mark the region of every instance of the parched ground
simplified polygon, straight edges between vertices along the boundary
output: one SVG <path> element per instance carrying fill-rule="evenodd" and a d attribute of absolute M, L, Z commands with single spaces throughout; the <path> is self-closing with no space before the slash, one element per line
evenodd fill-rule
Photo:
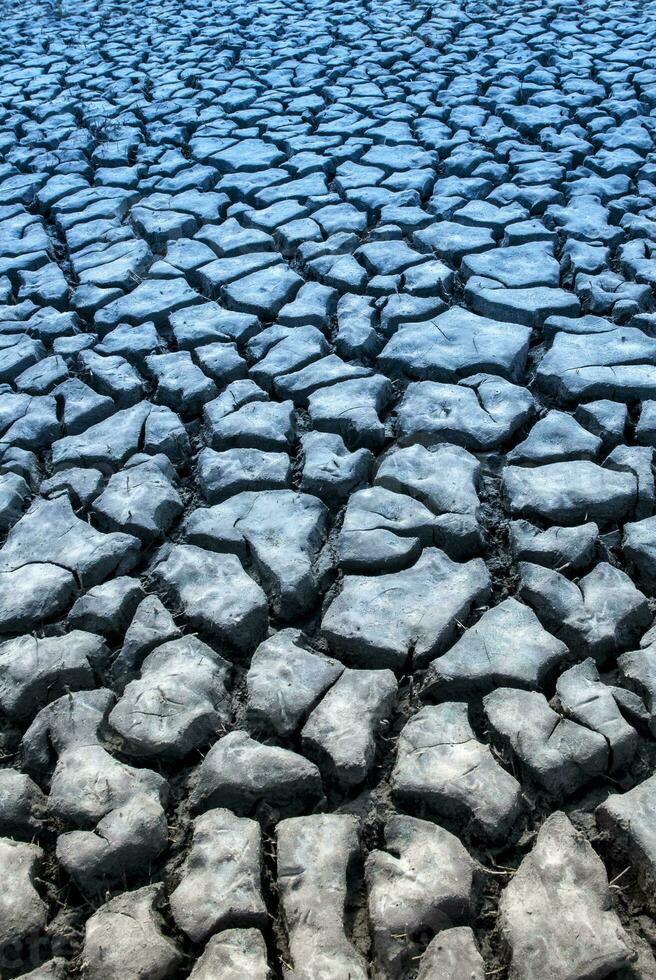
<path fill-rule="evenodd" d="M 656 444 L 656 5 L 652 2 L 450 2 L 398 0 L 215 0 L 4 2 L 0 25 L 0 978 L 115 980 L 602 980 L 654 980 L 656 935 L 656 520 L 653 457 Z"/>

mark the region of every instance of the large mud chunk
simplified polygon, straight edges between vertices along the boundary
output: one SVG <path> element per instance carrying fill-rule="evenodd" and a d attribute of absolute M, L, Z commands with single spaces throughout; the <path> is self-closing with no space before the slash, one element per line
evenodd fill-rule
<path fill-rule="evenodd" d="M 0 769 L 0 834 L 15 840 L 31 841 L 38 835 L 42 827 L 46 809 L 46 797 L 30 777 L 11 768 Z"/>
<path fill-rule="evenodd" d="M 68 690 L 90 689 L 95 686 L 94 667 L 98 666 L 107 657 L 107 649 L 102 639 L 95 635 L 81 630 L 73 630 L 64 636 L 38 637 L 29 635 L 13 638 L 0 646 L 0 707 L 9 716 L 17 719 L 28 718 L 36 713 L 39 708 L 63 695 Z"/>
<path fill-rule="evenodd" d="M 142 462 L 113 475 L 102 493 L 94 502 L 93 511 L 101 525 L 112 531 L 123 531 L 134 535 L 146 543 L 165 534 L 182 511 L 183 502 L 172 481 L 173 470 L 165 456 L 160 458 L 165 463 L 161 467 L 156 460 Z"/>
<path fill-rule="evenodd" d="M 301 732 L 303 750 L 312 758 L 341 789 L 350 789 L 362 783 L 371 770 L 374 760 L 378 730 L 391 714 L 397 695 L 397 683 L 391 671 L 371 671 L 346 669 L 312 712 Z"/>
<path fill-rule="evenodd" d="M 456 513 L 477 515 L 480 507 L 478 492 L 480 465 L 476 457 L 461 447 L 444 443 L 430 450 L 420 445 L 399 449 L 384 457 L 376 471 L 375 484 L 398 493 L 404 493 L 422 503 L 435 514 Z"/>
<path fill-rule="evenodd" d="M 449 651 L 432 662 L 426 674 L 424 693 L 433 697 L 469 696 L 473 691 L 488 691 L 499 685 L 505 684 L 534 689 L 539 687 L 556 666 L 568 656 L 567 646 L 544 629 L 533 611 L 512 597 L 484 613 L 480 620 L 468 630 Z"/>
<path fill-rule="evenodd" d="M 321 777 L 316 765 L 295 752 L 255 741 L 244 732 L 235 730 L 216 742 L 201 764 L 198 780 L 190 799 L 193 810 L 202 811 L 216 807 L 227 807 L 240 815 L 249 815 L 272 809 L 281 815 L 292 816 L 314 808 L 323 796 Z"/>
<path fill-rule="evenodd" d="M 534 398 L 527 389 L 491 374 L 478 374 L 455 384 L 427 381 L 416 382 L 408 385 L 397 411 L 398 436 L 402 445 L 421 444 L 431 448 L 441 443 L 452 443 L 474 452 L 484 452 L 503 447 L 513 435 L 535 412 Z"/>
<path fill-rule="evenodd" d="M 399 737 L 396 763 L 391 778 L 392 795 L 398 804 L 420 816 L 449 821 L 460 829 L 469 826 L 474 834 L 487 840 L 501 840 L 507 835 L 520 812 L 520 784 L 498 764 L 489 747 L 476 738 L 469 722 L 466 703 L 447 702 L 438 706 L 425 706 L 407 722 Z"/>
<path fill-rule="evenodd" d="M 512 463 L 533 465 L 580 459 L 595 459 L 600 451 L 602 443 L 601 439 L 586 429 L 572 415 L 553 409 L 534 424 L 527 437 L 509 452 L 507 458 Z"/>
<path fill-rule="evenodd" d="M 0 838 L 0 872 L 2 876 L 3 886 L 0 896 L 0 954 L 7 956 L 7 962 L 11 962 L 14 957 L 19 962 L 21 944 L 26 939 L 35 937 L 45 928 L 48 912 L 46 904 L 41 898 L 35 887 L 35 878 L 45 855 L 42 849 L 33 844 L 15 842 L 4 838 Z"/>
<path fill-rule="evenodd" d="M 567 401 L 606 399 L 631 402 L 639 399 L 652 398 L 656 395 L 656 380 L 654 376 L 654 365 L 656 361 L 656 340 L 634 327 L 617 327 L 609 322 L 607 331 L 593 334 L 558 332 L 553 344 L 538 366 L 536 377 L 537 383 L 544 392 Z"/>
<path fill-rule="evenodd" d="M 260 980 L 270 980 L 271 974 L 268 967 L 266 946 L 262 935 L 257 929 L 247 928 L 224 930 L 210 939 L 190 975 L 190 980 L 215 980 L 219 977 L 223 980 Z"/>
<path fill-rule="evenodd" d="M 623 531 L 623 537 L 622 546 L 625 559 L 631 572 L 644 586 L 651 596 L 656 593 L 656 517 L 648 517 L 641 521 L 625 524 Z"/>
<path fill-rule="evenodd" d="M 656 801 L 656 776 L 652 775 L 629 791 L 612 795 L 596 809 L 596 819 L 599 827 L 607 832 L 613 844 L 619 844 L 628 855 L 632 865 L 637 874 L 645 898 L 652 911 L 656 904 L 654 898 L 654 885 L 656 881 L 656 829 L 653 818 Z"/>
<path fill-rule="evenodd" d="M 181 880 L 171 895 L 171 908 L 177 926 L 195 942 L 203 942 L 213 933 L 231 926 L 265 926 L 267 914 L 261 890 L 262 858 L 261 830 L 255 821 L 238 817 L 224 809 L 211 810 L 196 818 L 193 823 L 193 838 L 190 851 L 183 867 Z"/>
<path fill-rule="evenodd" d="M 324 694 L 335 682 L 345 668 L 332 658 L 323 657 L 305 647 L 302 634 L 299 630 L 283 629 L 259 645 L 252 658 L 247 677 L 248 697 L 247 715 L 249 723 L 253 728 L 273 732 L 282 737 L 289 737 L 295 733 Z"/>
<path fill-rule="evenodd" d="M 54 767 L 48 800 L 50 815 L 88 829 L 112 811 L 125 806 L 136 796 L 145 796 L 163 806 L 168 799 L 168 784 L 162 776 L 144 768 L 133 768 L 110 754 L 100 742 L 100 734 L 115 698 L 111 691 L 102 689 L 94 691 L 84 691 L 66 695 L 41 710 L 25 734 L 21 747 L 23 761 L 26 767 L 40 774 Z"/>
<path fill-rule="evenodd" d="M 49 562 L 69 570 L 84 587 L 95 586 L 113 574 L 119 574 L 130 569 L 138 559 L 139 542 L 130 534 L 116 533 L 102 534 L 76 515 L 67 496 L 63 496 L 50 500 L 38 499 L 21 520 L 12 528 L 0 553 L 0 571 L 10 571 L 28 563 Z"/>
<path fill-rule="evenodd" d="M 612 908 L 607 878 L 604 866 L 582 834 L 576 831 L 564 813 L 558 811 L 547 819 L 540 830 L 534 848 L 524 860 L 501 896 L 499 910 L 501 929 L 512 953 L 510 976 L 519 980 L 599 980 L 628 965 L 635 957 L 628 936 Z"/>
<path fill-rule="evenodd" d="M 422 546 L 433 544 L 437 534 L 437 518 L 421 503 L 405 495 L 378 486 L 362 489 L 352 495 L 347 505 L 337 543 L 340 565 L 345 571 L 370 573 L 395 572 L 414 564 L 421 553 Z"/>
<path fill-rule="evenodd" d="M 230 665 L 197 637 L 188 636 L 160 645 L 144 660 L 140 679 L 131 682 L 110 714 L 109 723 L 121 737 L 123 750 L 128 754 L 141 757 L 183 758 L 193 749 L 207 743 L 229 719 L 229 697 L 225 686 L 230 673 Z"/>
<path fill-rule="evenodd" d="M 504 493 L 512 515 L 570 526 L 590 520 L 601 522 L 619 521 L 631 513 L 636 504 L 638 491 L 636 479 L 631 473 L 613 471 L 586 460 L 573 462 L 556 462 L 530 468 L 511 466 L 505 468 L 503 474 Z"/>
<path fill-rule="evenodd" d="M 463 564 L 456 563 L 440 550 L 428 547 L 413 566 L 400 572 L 376 576 L 348 576 L 344 579 L 342 591 L 329 607 L 322 621 L 322 633 L 337 656 L 355 667 L 403 669 L 409 664 L 420 667 L 449 646 L 457 628 L 476 604 L 485 600 L 489 589 L 489 575 L 482 560 L 476 559 Z M 395 611 L 390 620 L 390 610 Z"/>
<path fill-rule="evenodd" d="M 265 637 L 268 621 L 268 609 L 264 592 L 245 572 L 238 558 L 232 554 L 218 554 L 190 545 L 173 545 L 167 556 L 154 570 L 155 577 L 170 590 L 193 626 L 203 633 L 220 637 L 230 646 L 244 652 L 252 650 Z"/>
<path fill-rule="evenodd" d="M 102 905 L 86 922 L 84 944 L 82 952 L 82 974 L 85 980 L 145 980 L 164 980 L 175 975 L 182 962 L 182 952 L 165 933 L 163 919 L 158 908 L 162 905 L 163 889 L 161 885 L 150 885 L 135 891 L 124 893 Z"/>
<path fill-rule="evenodd" d="M 76 593 L 76 581 L 72 572 L 51 563 L 37 561 L 4 571 L 0 571 L 0 629 L 4 633 L 21 633 L 61 614 L 71 605 Z"/>
<path fill-rule="evenodd" d="M 638 746 L 638 734 L 625 718 L 623 712 L 631 712 L 630 693 L 602 682 L 595 662 L 590 658 L 561 674 L 555 687 L 562 711 L 576 721 L 598 732 L 608 740 L 611 768 L 621 772 L 630 764 Z"/>
<path fill-rule="evenodd" d="M 473 932 L 469 927 L 461 926 L 440 931 L 429 944 L 420 962 L 417 980 L 486 980 L 485 964 L 477 947 Z"/>
<path fill-rule="evenodd" d="M 527 563 L 519 563 L 521 597 L 531 605 L 544 626 L 566 643 L 572 652 L 590 655 L 600 662 L 619 649 L 624 649 L 636 641 L 641 632 L 650 624 L 651 616 L 648 600 L 635 586 L 627 574 L 606 562 L 601 562 L 576 584 L 556 571 Z"/>
<path fill-rule="evenodd" d="M 277 826 L 278 883 L 284 923 L 287 931 L 292 962 L 290 976 L 295 980 L 321 980 L 325 977 L 348 977 L 352 980 L 365 980 L 367 973 L 365 962 L 347 936 L 345 916 L 350 886 L 353 881 L 354 866 L 359 854 L 358 826 L 356 817 L 334 814 L 321 814 L 284 820 Z"/>
<path fill-rule="evenodd" d="M 542 694 L 505 688 L 499 688 L 484 698 L 484 708 L 491 730 L 505 745 L 509 746 L 534 780 L 555 797 L 571 794 L 606 770 L 609 759 L 608 743 L 603 735 L 558 715 L 550 706 Z"/>
<path fill-rule="evenodd" d="M 480 372 L 499 374 L 512 380 L 519 377 L 525 365 L 531 330 L 517 324 L 505 323 L 479 316 L 459 307 L 454 307 L 429 321 L 402 325 L 378 357 L 378 364 L 389 375 L 411 379 L 447 382 Z"/>
<path fill-rule="evenodd" d="M 369 915 L 372 927 L 375 953 L 380 968 L 391 977 L 403 976 L 420 947 L 414 937 L 444 929 L 454 922 L 468 918 L 472 892 L 474 865 L 468 853 L 457 837 L 435 824 L 405 816 L 393 816 L 385 826 L 385 850 L 375 850 L 370 853 L 366 865 Z"/>
<path fill-rule="evenodd" d="M 56 852 L 58 861 L 83 892 L 95 897 L 102 896 L 107 888 L 147 874 L 153 863 L 168 845 L 168 829 L 166 817 L 160 803 L 151 797 L 137 792 L 124 804 L 112 810 L 98 822 L 93 831 L 77 830 L 62 834 L 58 837 Z"/>

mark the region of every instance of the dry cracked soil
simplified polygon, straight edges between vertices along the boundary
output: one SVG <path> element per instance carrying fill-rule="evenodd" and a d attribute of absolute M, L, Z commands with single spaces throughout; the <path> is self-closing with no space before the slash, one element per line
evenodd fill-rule
<path fill-rule="evenodd" d="M 656 976 L 656 522 L 656 2 L 617 0 L 442 0 L 62 0 L 4 3 L 0 44 L 0 978 L 104 980 L 654 980 Z"/>

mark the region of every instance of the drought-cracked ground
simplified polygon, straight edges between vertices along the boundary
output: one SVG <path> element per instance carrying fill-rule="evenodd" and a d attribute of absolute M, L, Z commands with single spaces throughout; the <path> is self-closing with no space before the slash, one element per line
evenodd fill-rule
<path fill-rule="evenodd" d="M 0 977 L 105 980 L 401 980 L 654 980 L 656 935 L 656 518 L 653 456 L 656 445 L 656 4 L 640 2 L 450 2 L 398 0 L 172 0 L 119 2 L 2 2 L 0 94 Z"/>

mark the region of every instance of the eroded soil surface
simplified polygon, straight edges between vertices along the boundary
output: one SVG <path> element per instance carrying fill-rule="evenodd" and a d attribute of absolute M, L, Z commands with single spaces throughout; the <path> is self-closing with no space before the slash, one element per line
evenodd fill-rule
<path fill-rule="evenodd" d="M 105 980 L 399 980 L 646 980 L 654 977 L 656 857 L 656 520 L 653 458 L 656 445 L 656 8 L 644 2 L 378 2 L 173 0 L 120 2 L 1 3 L 0 76 L 0 977 Z"/>

